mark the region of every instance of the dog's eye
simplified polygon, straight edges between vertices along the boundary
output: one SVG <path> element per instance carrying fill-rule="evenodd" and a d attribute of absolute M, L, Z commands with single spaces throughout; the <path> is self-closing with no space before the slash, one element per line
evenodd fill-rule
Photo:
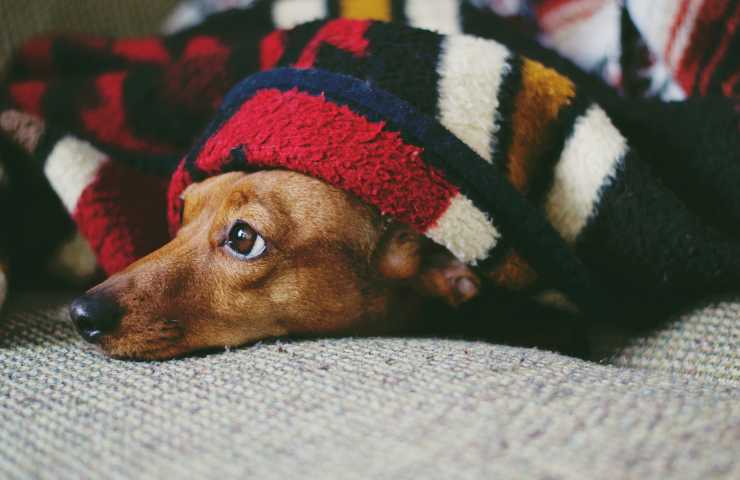
<path fill-rule="evenodd" d="M 238 221 L 230 229 L 225 245 L 230 252 L 240 259 L 245 260 L 253 259 L 263 254 L 266 248 L 265 240 L 249 225 L 242 221 Z"/>

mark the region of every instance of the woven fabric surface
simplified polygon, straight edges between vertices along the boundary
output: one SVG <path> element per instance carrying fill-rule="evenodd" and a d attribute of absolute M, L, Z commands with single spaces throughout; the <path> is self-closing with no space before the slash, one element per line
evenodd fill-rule
<path fill-rule="evenodd" d="M 599 365 L 532 349 L 521 349 L 474 342 L 424 339 L 352 339 L 267 343 L 244 349 L 161 363 L 115 361 L 84 348 L 67 323 L 60 300 L 29 296 L 9 307 L 0 325 L 0 477 L 5 478 L 430 478 L 737 478 L 740 473 L 740 389 L 737 384 L 704 380 L 689 376 Z"/>
<path fill-rule="evenodd" d="M 652 334 L 632 340 L 623 348 L 611 355 L 610 362 L 618 366 L 638 368 L 689 375 L 699 378 L 731 384 L 740 385 L 740 301 L 736 298 L 727 297 L 704 303 L 677 317 L 668 325 Z"/>
<path fill-rule="evenodd" d="M 162 20 L 166 15 L 178 2 L 174 0 L 106 0 L 104 4 L 97 0 L 27 0 L 23 1 L 13 0 L 0 0 L 0 66 L 4 66 L 15 48 L 31 36 L 52 31 L 69 31 L 93 33 L 105 35 L 142 35 L 157 31 Z"/>

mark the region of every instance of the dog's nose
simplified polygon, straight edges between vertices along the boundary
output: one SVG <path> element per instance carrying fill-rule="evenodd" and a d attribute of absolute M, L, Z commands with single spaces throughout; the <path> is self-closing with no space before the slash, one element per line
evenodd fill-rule
<path fill-rule="evenodd" d="M 77 330 L 85 341 L 92 343 L 98 343 L 103 335 L 115 329 L 118 325 L 122 316 L 122 311 L 119 305 L 115 301 L 104 295 L 86 294 L 74 300 L 70 306 L 70 316 Z"/>

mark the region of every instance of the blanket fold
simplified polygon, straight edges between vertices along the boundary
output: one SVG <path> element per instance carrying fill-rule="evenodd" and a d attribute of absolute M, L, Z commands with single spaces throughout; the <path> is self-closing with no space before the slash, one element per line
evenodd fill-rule
<path fill-rule="evenodd" d="M 355 194 L 384 213 L 409 224 L 483 272 L 502 290 L 548 299 L 554 291 L 584 311 L 606 313 L 649 306 L 662 311 L 692 297 L 740 287 L 740 143 L 737 113 L 730 98 L 711 96 L 673 104 L 626 99 L 556 55 L 494 21 L 486 31 L 484 13 L 462 4 L 459 26 L 474 25 L 477 36 L 446 35 L 393 23 L 353 19 L 317 20 L 288 29 L 271 30 L 280 19 L 274 2 L 259 2 L 251 9 L 227 12 L 169 37 L 113 40 L 95 37 L 63 36 L 33 40 L 20 51 L 3 89 L 0 126 L 5 136 L 32 156 L 106 271 L 112 274 L 162 244 L 178 228 L 182 191 L 191 183 L 225 171 L 283 167 L 312 175 Z M 22 158 L 3 158 L 11 175 Z M 21 222 L 23 208 L 11 213 Z"/>

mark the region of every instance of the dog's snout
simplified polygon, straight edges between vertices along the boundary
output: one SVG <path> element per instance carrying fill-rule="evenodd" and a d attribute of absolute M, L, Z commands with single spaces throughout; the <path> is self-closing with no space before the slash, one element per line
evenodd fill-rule
<path fill-rule="evenodd" d="M 101 339 L 104 334 L 113 331 L 118 325 L 122 316 L 122 311 L 119 305 L 112 299 L 104 295 L 86 294 L 73 301 L 70 306 L 70 316 L 77 330 L 83 338 L 85 340 L 91 343 L 96 343 Z"/>

